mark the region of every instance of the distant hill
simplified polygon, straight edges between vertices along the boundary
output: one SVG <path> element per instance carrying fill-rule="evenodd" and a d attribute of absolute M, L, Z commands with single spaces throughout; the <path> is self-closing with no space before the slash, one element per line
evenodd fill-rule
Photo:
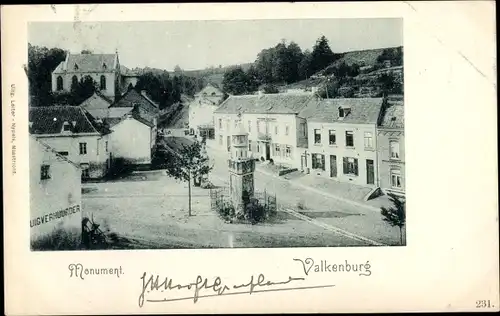
<path fill-rule="evenodd" d="M 343 53 L 342 57 L 333 64 L 337 65 L 343 62 L 349 65 L 351 65 L 355 63 L 361 66 L 374 66 L 377 62 L 377 58 L 382 54 L 383 50 L 388 49 L 394 49 L 398 47 L 387 47 L 389 48 L 372 49 L 366 50 L 354 51 Z"/>
<path fill-rule="evenodd" d="M 382 54 L 384 50 L 390 49 L 394 50 L 400 47 L 392 47 L 354 51 L 342 53 L 340 58 L 327 67 L 317 73 L 327 72 L 330 68 L 335 67 L 345 62 L 349 66 L 356 64 L 361 67 L 365 67 L 374 66 L 377 64 L 377 58 Z"/>

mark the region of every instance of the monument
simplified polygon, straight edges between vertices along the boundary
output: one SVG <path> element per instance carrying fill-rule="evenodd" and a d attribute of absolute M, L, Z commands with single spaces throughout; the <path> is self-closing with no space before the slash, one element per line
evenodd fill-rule
<path fill-rule="evenodd" d="M 248 134 L 244 129 L 241 119 L 241 113 L 238 117 L 237 127 L 232 135 L 230 159 L 228 158 L 230 194 L 232 203 L 235 209 L 236 214 L 244 213 L 246 203 L 248 203 L 254 194 L 254 177 L 255 163 L 254 159 L 249 157 L 248 152 Z"/>

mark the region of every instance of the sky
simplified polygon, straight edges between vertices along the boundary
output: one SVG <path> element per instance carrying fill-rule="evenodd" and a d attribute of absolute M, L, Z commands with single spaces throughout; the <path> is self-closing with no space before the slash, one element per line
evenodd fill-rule
<path fill-rule="evenodd" d="M 317 39 L 322 35 L 326 36 L 332 50 L 336 53 L 358 50 L 399 46 L 403 45 L 403 19 L 393 18 L 383 18 L 369 19 L 328 19 L 258 20 L 192 21 L 98 22 L 42 22 L 30 23 L 28 27 L 28 39 L 30 44 L 51 48 L 56 47 L 78 53 L 84 49 L 89 49 L 96 53 L 113 53 L 118 50 L 121 64 L 130 68 L 147 67 L 171 70 L 177 65 L 186 70 L 202 69 L 212 66 L 226 66 L 255 61 L 257 55 L 262 49 L 274 46 L 283 39 L 296 42 L 303 50 L 312 48 Z"/>

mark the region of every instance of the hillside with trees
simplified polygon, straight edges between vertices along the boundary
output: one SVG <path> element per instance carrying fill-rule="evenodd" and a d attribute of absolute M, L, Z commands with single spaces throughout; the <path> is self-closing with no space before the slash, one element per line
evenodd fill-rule
<path fill-rule="evenodd" d="M 287 43 L 283 40 L 274 47 L 263 49 L 257 56 L 255 62 L 246 69 L 237 66 L 229 69 L 225 72 L 223 79 L 223 88 L 227 93 L 236 95 L 253 93 L 260 88 L 267 93 L 274 93 L 286 89 L 307 89 L 313 86 L 320 87 L 320 94 L 330 97 L 377 96 L 386 93 L 402 93 L 402 76 L 403 54 L 402 47 L 377 49 L 339 53 L 333 52 L 326 37 L 320 36 L 311 50 L 303 50 L 294 42 Z"/>
<path fill-rule="evenodd" d="M 339 53 L 332 50 L 326 36 L 320 36 L 312 48 L 303 50 L 297 43 L 283 40 L 272 47 L 263 49 L 258 53 L 254 62 L 233 66 L 214 66 L 201 70 L 184 70 L 178 65 L 171 72 L 156 68 L 132 68 L 140 76 L 135 89 L 147 91 L 151 98 L 160 105 L 160 109 L 164 110 L 183 102 L 180 95 L 191 97 L 209 82 L 220 85 L 227 94 L 251 94 L 261 89 L 267 93 L 276 93 L 286 89 L 309 89 L 314 86 L 319 87 L 321 95 L 331 97 L 379 96 L 385 93 L 403 93 L 403 47 L 376 49 Z M 26 70 L 29 81 L 30 102 L 31 106 L 51 105 L 60 103 L 78 105 L 95 91 L 95 83 L 89 78 L 84 78 L 73 87 L 70 92 L 53 94 L 51 90 L 51 73 L 66 56 L 66 52 L 59 48 L 40 47 L 28 44 L 28 64 Z"/>

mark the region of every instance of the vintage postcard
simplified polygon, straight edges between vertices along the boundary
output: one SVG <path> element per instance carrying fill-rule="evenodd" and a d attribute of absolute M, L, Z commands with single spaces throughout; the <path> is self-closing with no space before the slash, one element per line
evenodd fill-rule
<path fill-rule="evenodd" d="M 247 3 L 2 6 L 2 101 L 4 166 L 6 315 L 67 314 L 366 312 L 445 311 L 499 311 L 497 160 L 496 155 L 496 78 L 495 3 L 488 1 L 457 2 Z"/>

